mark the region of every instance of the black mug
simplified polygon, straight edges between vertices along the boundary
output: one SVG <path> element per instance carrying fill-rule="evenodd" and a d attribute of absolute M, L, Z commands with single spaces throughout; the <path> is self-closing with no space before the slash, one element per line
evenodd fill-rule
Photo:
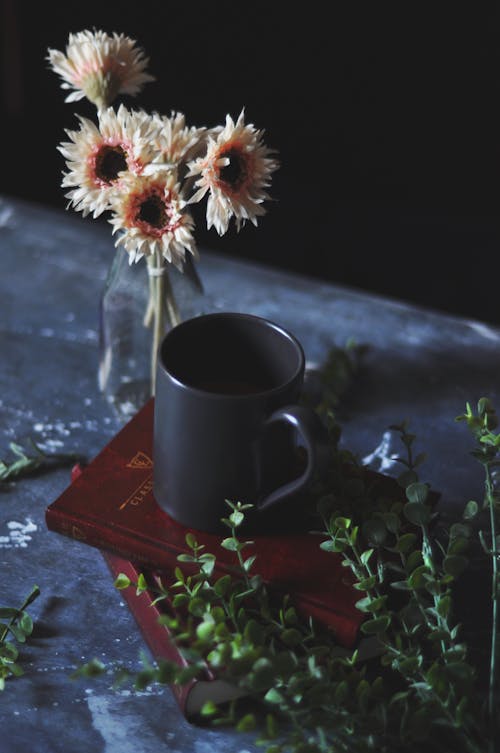
<path fill-rule="evenodd" d="M 305 360 L 302 347 L 293 335 L 273 322 L 256 316 L 237 313 L 214 313 L 186 320 L 167 333 L 159 349 L 154 412 L 154 495 L 159 505 L 176 521 L 191 528 L 219 534 L 229 531 L 220 521 L 230 513 L 226 500 L 251 504 L 246 523 L 249 529 L 265 532 L 267 510 L 307 489 L 310 482 L 324 471 L 329 455 L 327 432 L 316 413 L 299 403 L 304 378 Z M 297 458 L 304 455 L 304 448 L 307 455 L 298 477 L 292 477 Z"/>

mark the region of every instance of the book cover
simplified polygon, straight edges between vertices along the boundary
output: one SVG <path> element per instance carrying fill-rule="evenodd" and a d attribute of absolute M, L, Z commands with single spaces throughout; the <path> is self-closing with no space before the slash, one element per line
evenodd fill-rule
<path fill-rule="evenodd" d="M 159 506 L 153 496 L 152 454 L 154 402 L 152 398 L 123 428 L 83 470 L 71 484 L 46 510 L 46 524 L 49 529 L 134 562 L 137 566 L 172 574 L 177 562 L 177 556 L 188 550 L 185 540 L 186 533 L 191 530 L 199 543 L 205 545 L 205 551 L 214 553 L 217 559 L 216 572 L 218 576 L 230 572 L 235 563 L 234 554 L 220 547 L 220 537 L 186 528 L 169 517 Z M 303 532 L 275 533 L 252 536 L 253 544 L 248 549 L 248 554 L 256 555 L 255 570 L 274 591 L 289 594 L 298 612 L 316 619 L 333 630 L 341 646 L 352 647 L 356 642 L 360 627 L 365 615 L 354 606 L 362 594 L 351 587 L 350 574 L 341 564 L 341 556 L 320 550 L 321 537 L 302 529 Z"/>

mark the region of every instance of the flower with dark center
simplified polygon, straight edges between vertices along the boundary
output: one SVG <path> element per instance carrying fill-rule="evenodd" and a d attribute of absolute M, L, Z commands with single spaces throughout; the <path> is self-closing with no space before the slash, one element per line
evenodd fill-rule
<path fill-rule="evenodd" d="M 110 192 L 119 189 L 121 179 L 128 174 L 141 174 L 154 158 L 155 152 L 152 144 L 157 128 L 151 116 L 141 111 L 128 111 L 122 104 L 116 113 L 112 108 L 99 112 L 98 125 L 85 118 L 80 117 L 80 131 L 66 131 L 71 140 L 60 145 L 59 149 L 65 158 L 68 170 L 64 177 L 62 186 L 72 188 L 66 195 L 75 209 L 82 212 L 84 216 L 92 212 L 95 218 L 109 208 Z"/>
<path fill-rule="evenodd" d="M 123 245 L 129 254 L 131 262 L 137 261 L 143 256 L 158 255 L 182 269 L 186 251 L 196 256 L 196 248 L 192 231 L 195 223 L 187 210 L 178 185 L 172 173 L 164 171 L 151 176 L 127 174 L 122 181 L 119 192 L 114 192 L 111 199 L 113 233 L 121 230 L 116 245 Z"/>
<path fill-rule="evenodd" d="M 243 111 L 235 124 L 229 114 L 226 118 L 226 125 L 209 134 L 206 155 L 190 162 L 188 176 L 198 178 L 195 184 L 197 189 L 191 198 L 190 203 L 199 202 L 208 191 L 207 212 L 207 228 L 214 226 L 219 234 L 223 235 L 228 229 L 230 220 L 233 216 L 238 230 L 248 219 L 256 226 L 258 217 L 266 213 L 262 203 L 269 198 L 266 189 L 269 185 L 272 172 L 278 168 L 279 162 L 272 156 L 273 152 L 265 146 L 262 140 L 263 132 L 256 130 L 252 124 L 245 124 Z"/>

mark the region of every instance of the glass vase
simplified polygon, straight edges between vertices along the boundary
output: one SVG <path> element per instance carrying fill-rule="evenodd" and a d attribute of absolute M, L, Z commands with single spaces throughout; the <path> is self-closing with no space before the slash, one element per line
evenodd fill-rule
<path fill-rule="evenodd" d="M 155 268 L 152 257 L 144 258 L 130 266 L 128 253 L 123 248 L 117 248 L 100 299 L 99 334 L 99 357 L 98 380 L 100 390 L 119 416 L 127 419 L 133 416 L 154 393 L 157 349 L 165 333 L 179 322 L 206 312 L 207 300 L 194 262 L 191 256 L 187 254 L 182 271 L 170 264 Z"/>

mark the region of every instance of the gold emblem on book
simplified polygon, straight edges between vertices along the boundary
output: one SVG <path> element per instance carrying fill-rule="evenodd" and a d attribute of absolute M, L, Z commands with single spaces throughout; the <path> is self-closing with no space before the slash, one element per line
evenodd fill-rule
<path fill-rule="evenodd" d="M 119 507 L 119 510 L 123 510 L 127 505 L 137 506 L 141 504 L 146 496 L 152 492 L 153 486 L 153 480 L 152 475 L 149 475 L 134 491 Z"/>
<path fill-rule="evenodd" d="M 140 469 L 153 468 L 153 462 L 151 458 L 145 453 L 139 450 L 132 459 L 127 463 L 126 467 L 129 468 Z"/>

